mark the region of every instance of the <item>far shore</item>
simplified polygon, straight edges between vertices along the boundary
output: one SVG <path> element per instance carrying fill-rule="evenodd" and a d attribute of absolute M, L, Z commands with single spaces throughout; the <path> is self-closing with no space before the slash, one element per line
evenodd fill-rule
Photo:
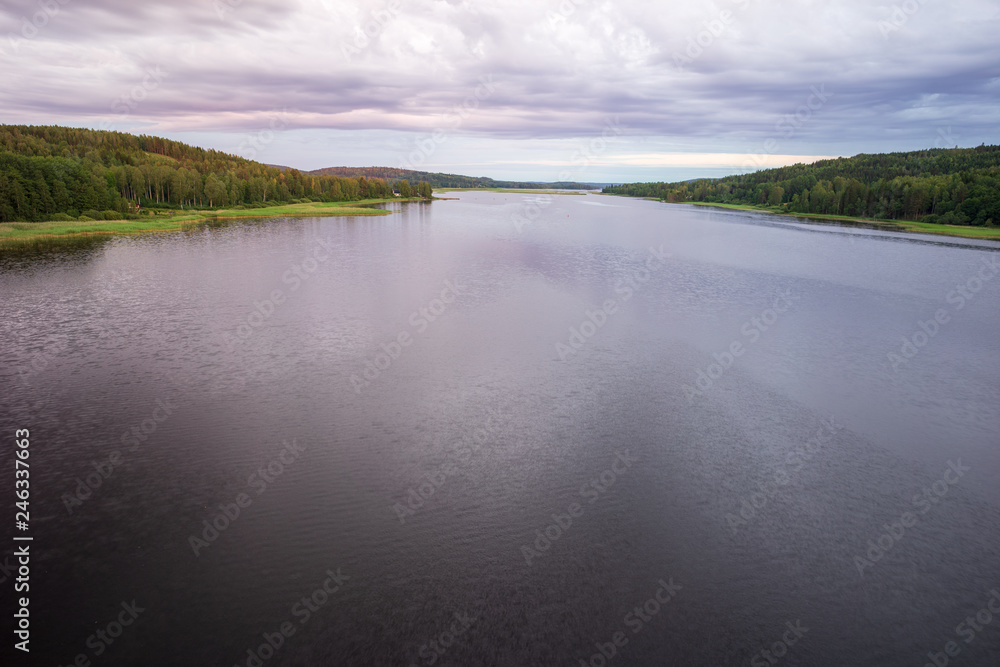
<path fill-rule="evenodd" d="M 822 214 L 811 214 L 783 211 L 776 207 L 689 201 L 690 202 L 664 202 L 662 203 L 713 207 L 773 214 L 798 218 L 805 222 L 812 220 L 819 222 L 844 222 L 859 226 L 871 227 L 886 231 L 909 232 L 951 236 L 974 239 L 1000 240 L 1000 227 L 982 227 L 949 225 L 911 221 L 868 218 Z M 652 197 L 633 197 L 655 201 L 662 201 L 661 199 Z M 600 193 L 612 196 L 628 197 L 614 193 Z"/>
<path fill-rule="evenodd" d="M 454 187 L 452 188 L 434 188 L 434 192 L 456 192 L 477 191 L 488 192 L 511 193 L 544 194 L 569 195 L 581 195 L 594 191 L 570 189 L 539 189 L 517 188 L 470 188 Z"/>
<path fill-rule="evenodd" d="M 157 210 L 157 214 L 146 218 L 126 220 L 61 221 L 39 222 L 16 222 L 0 223 L 0 249 L 39 245 L 97 235 L 123 235 L 153 232 L 164 232 L 175 231 L 213 220 L 249 218 L 333 216 L 374 216 L 391 214 L 389 210 L 374 208 L 374 204 L 405 201 L 423 201 L 419 198 L 402 199 L 396 197 L 342 202 L 313 202 L 247 209 L 226 209 L 183 211 L 171 210 L 167 211 Z"/>
<path fill-rule="evenodd" d="M 158 210 L 156 214 L 147 218 L 128 220 L 59 221 L 43 222 L 16 222 L 0 223 L 0 249 L 45 245 L 91 236 L 132 234 L 176 231 L 214 220 L 284 217 L 345 216 L 370 216 L 386 215 L 392 212 L 372 206 L 381 203 L 422 200 L 418 198 L 403 199 L 395 197 L 342 202 L 316 202 L 247 209 L 196 210 L 192 211 Z M 975 239 L 1000 240 L 1000 228 L 946 225 L 909 221 L 863 218 L 835 215 L 794 213 L 781 210 L 775 207 L 703 202 L 665 202 L 665 203 L 722 208 L 794 217 L 804 222 L 837 222 L 889 231 L 913 232 Z M 582 195 L 586 192 L 571 190 L 479 188 L 435 188 L 434 192 L 482 191 L 508 193 L 570 195 Z M 652 197 L 644 197 L 652 201 L 662 201 Z M 627 196 L 608 193 L 612 196 Z"/>

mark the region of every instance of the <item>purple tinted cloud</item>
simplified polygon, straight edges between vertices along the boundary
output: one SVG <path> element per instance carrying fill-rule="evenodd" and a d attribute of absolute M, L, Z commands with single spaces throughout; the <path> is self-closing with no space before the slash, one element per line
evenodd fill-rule
<path fill-rule="evenodd" d="M 815 85 L 831 94 L 786 141 L 785 150 L 814 150 L 819 144 L 842 153 L 891 137 L 905 147 L 933 144 L 936 128 L 948 126 L 968 141 L 989 140 L 1000 120 L 1000 13 L 995 3 L 972 0 L 945 5 L 911 0 L 904 9 L 853 0 L 840 2 L 729 0 L 701 5 L 578 0 L 493 2 L 461 1 L 211 0 L 139 3 L 123 0 L 15 0 L 0 10 L 0 107 L 7 122 L 56 123 L 97 126 L 128 101 L 128 122 L 162 132 L 245 132 L 261 128 L 269 115 L 284 109 L 289 129 L 431 132 L 471 99 L 475 107 L 461 122 L 462 135 L 509 140 L 577 137 L 591 134 L 609 117 L 617 116 L 630 135 L 679 143 L 701 141 L 706 150 L 739 150 L 774 133 L 781 120 L 806 105 Z M 475 95 L 485 78 L 491 82 L 489 95 Z M 150 71 L 161 72 L 155 86 L 148 85 Z"/>

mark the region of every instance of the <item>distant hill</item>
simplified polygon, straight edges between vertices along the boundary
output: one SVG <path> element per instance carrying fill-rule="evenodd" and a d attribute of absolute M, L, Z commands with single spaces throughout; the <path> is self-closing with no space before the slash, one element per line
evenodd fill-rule
<path fill-rule="evenodd" d="M 270 166 L 214 150 L 208 150 L 159 137 L 55 126 L 24 126 L 0 125 L 0 222 L 23 221 L 115 219 L 136 217 L 149 213 L 149 208 L 254 208 L 304 200 L 329 202 L 391 197 L 395 187 L 405 196 L 431 197 L 430 185 L 417 179 L 410 184 L 396 184 L 384 179 L 359 176 L 305 174 L 292 168 Z"/>
<path fill-rule="evenodd" d="M 853 157 L 819 161 L 810 165 L 801 164 L 720 178 L 678 182 L 633 183 L 606 187 L 604 192 L 679 202 L 689 201 L 736 204 L 767 205 L 778 211 L 920 221 L 933 223 L 984 226 L 1000 226 L 1000 146 L 982 145 L 974 148 L 937 149 L 881 154 L 860 154 Z"/>
<path fill-rule="evenodd" d="M 499 188 L 522 189 L 595 189 L 595 184 L 572 182 L 537 182 L 503 181 L 485 177 L 473 177 L 460 175 L 419 171 L 388 167 L 345 167 L 331 167 L 310 171 L 305 173 L 319 175 L 333 175 L 345 177 L 355 177 L 378 178 L 393 182 L 407 180 L 411 183 L 426 181 L 436 188 Z"/>

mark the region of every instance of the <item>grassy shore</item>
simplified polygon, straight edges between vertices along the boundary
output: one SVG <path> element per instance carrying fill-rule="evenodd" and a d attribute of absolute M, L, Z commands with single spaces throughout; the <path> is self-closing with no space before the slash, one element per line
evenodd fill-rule
<path fill-rule="evenodd" d="M 682 202 L 686 204 L 769 213 L 796 217 L 805 220 L 809 219 L 847 222 L 859 225 L 867 225 L 890 231 L 903 231 L 953 236 L 967 238 L 1000 240 L 1000 227 L 979 227 L 937 224 L 897 220 L 874 219 L 835 215 L 794 213 L 784 211 L 777 207 L 698 202 Z"/>
<path fill-rule="evenodd" d="M 220 209 L 208 211 L 158 211 L 154 216 L 132 220 L 110 221 L 106 220 L 54 222 L 20 222 L 0 223 L 0 249 L 44 244 L 94 235 L 115 235 L 154 232 L 175 231 L 213 220 L 246 218 L 336 216 L 373 216 L 390 214 L 387 210 L 372 207 L 373 204 L 397 201 L 413 201 L 394 198 L 390 199 L 374 199 L 346 202 L 316 202 L 284 205 L 252 209 Z"/>

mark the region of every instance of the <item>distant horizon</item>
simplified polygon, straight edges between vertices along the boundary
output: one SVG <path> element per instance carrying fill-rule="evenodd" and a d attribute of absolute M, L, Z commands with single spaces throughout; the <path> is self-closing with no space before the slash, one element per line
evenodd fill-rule
<path fill-rule="evenodd" d="M 619 184 L 639 181 L 632 179 L 613 178 L 580 180 L 571 178 L 563 179 L 555 178 L 547 180 L 539 177 L 528 177 L 511 172 L 501 175 L 473 172 L 473 165 L 454 165 L 455 169 L 449 169 L 450 165 L 405 166 L 379 163 L 350 165 L 329 163 L 322 166 L 305 168 L 277 160 L 264 160 L 240 155 L 239 152 L 188 138 L 186 133 L 170 136 L 174 133 L 155 133 L 149 128 L 106 128 L 77 124 L 56 122 L 47 124 L 84 129 L 117 131 L 129 134 L 156 136 L 180 142 L 208 150 L 216 150 L 273 166 L 296 169 L 302 172 L 310 172 L 328 168 L 396 168 L 435 173 L 440 173 L 506 181 L 550 183 L 558 181 L 584 183 Z M 739 158 L 751 162 L 762 157 L 766 158 L 767 163 L 753 169 L 742 169 L 746 173 L 757 170 L 791 165 L 798 163 L 811 164 L 817 161 L 851 156 L 847 155 L 817 156 L 793 155 L 785 156 L 744 154 Z M 737 174 L 738 168 L 714 167 L 700 168 L 704 174 L 675 177 L 643 177 L 644 181 L 664 181 L 675 182 L 705 178 L 721 178 Z M 679 154 L 686 161 L 719 155 L 732 158 L 733 153 L 703 154 Z M 684 167 L 664 167 L 668 170 L 680 170 Z M 779 163 L 778 158 L 792 158 Z M 205 137 L 200 133 L 194 133 L 196 137 Z M 457 171 L 464 167 L 468 167 L 467 171 Z M 908 152 L 904 151 L 877 151 L 882 152 Z M 928 148 L 917 148 L 912 150 L 925 150 Z M 572 165 L 567 165 L 566 169 L 572 169 Z"/>
<path fill-rule="evenodd" d="M 504 171 L 500 168 L 492 173 L 483 173 L 474 170 L 490 168 L 481 164 L 451 164 L 429 163 L 420 164 L 378 163 L 349 165 L 345 164 L 322 163 L 319 156 L 310 156 L 312 163 L 320 166 L 298 166 L 279 159 L 278 154 L 297 145 L 308 144 L 308 140 L 283 142 L 279 138 L 267 143 L 262 141 L 256 142 L 241 135 L 240 142 L 233 146 L 231 141 L 215 142 L 219 135 L 200 132 L 158 133 L 151 128 L 104 128 L 86 124 L 56 123 L 69 127 L 98 130 L 105 129 L 137 135 L 145 134 L 162 137 L 206 149 L 212 149 L 264 163 L 309 171 L 341 166 L 353 168 L 383 167 L 488 178 L 507 181 L 540 182 L 622 183 L 644 181 L 682 181 L 701 178 L 718 178 L 733 175 L 742 170 L 747 172 L 801 163 L 810 164 L 817 161 L 845 157 L 866 152 L 907 152 L 911 150 L 925 150 L 929 147 L 882 151 L 860 151 L 846 155 L 779 155 L 762 153 L 683 153 L 663 154 L 663 159 L 673 159 L 683 164 L 657 166 L 653 164 L 633 165 L 635 178 L 624 178 L 620 173 L 614 177 L 597 178 L 608 173 L 599 171 L 601 167 L 595 160 L 583 170 L 571 163 L 522 168 L 523 171 Z M 641 154 L 625 156 L 639 162 L 655 160 L 656 155 Z M 593 175 L 593 178 L 572 178 L 573 174 Z M 274 158 L 263 159 L 256 153 L 273 154 Z M 703 162 L 713 166 L 697 167 L 689 164 Z M 569 172 L 570 178 L 557 178 L 562 172 Z M 283 133 L 294 137 L 296 131 L 291 130 Z M 753 168 L 740 167 L 747 164 L 754 164 Z"/>
<path fill-rule="evenodd" d="M 475 172 L 472 165 L 435 165 L 431 164 L 416 166 L 375 163 L 363 165 L 334 164 L 328 163 L 317 167 L 305 168 L 277 160 L 267 160 L 241 155 L 238 150 L 209 144 L 205 139 L 216 136 L 198 132 L 192 133 L 157 133 L 150 128 L 135 128 L 100 127 L 63 121 L 47 123 L 24 123 L 4 122 L 8 125 L 54 125 L 84 129 L 117 131 L 129 134 L 156 136 L 180 142 L 208 150 L 216 150 L 273 166 L 295 169 L 302 172 L 313 172 L 321 169 L 341 167 L 350 168 L 398 168 L 424 172 L 448 174 L 505 181 L 549 183 L 562 181 L 589 184 L 620 184 L 640 182 L 679 182 L 702 179 L 715 179 L 801 163 L 810 164 L 827 159 L 848 158 L 860 154 L 902 153 L 936 149 L 970 149 L 984 144 L 995 145 L 989 142 L 981 142 L 969 145 L 938 145 L 880 150 L 862 150 L 842 155 L 777 155 L 762 153 L 737 154 L 733 153 L 693 153 L 675 154 L 684 161 L 707 160 L 717 156 L 741 160 L 743 167 L 691 167 L 677 175 L 685 167 L 675 166 L 660 167 L 664 171 L 675 172 L 670 176 L 659 176 L 655 174 L 656 167 L 646 167 L 644 175 L 636 178 L 564 179 L 555 178 L 548 180 L 535 176 L 530 177 L 510 172 L 500 175 Z M 245 146 L 255 153 L 255 144 L 244 139 Z M 571 170 L 573 165 L 566 165 L 562 169 Z M 691 175 L 691 171 L 701 171 L 701 174 Z M 757 167 L 756 162 L 764 162 Z M 458 171 L 466 167 L 467 171 Z"/>

